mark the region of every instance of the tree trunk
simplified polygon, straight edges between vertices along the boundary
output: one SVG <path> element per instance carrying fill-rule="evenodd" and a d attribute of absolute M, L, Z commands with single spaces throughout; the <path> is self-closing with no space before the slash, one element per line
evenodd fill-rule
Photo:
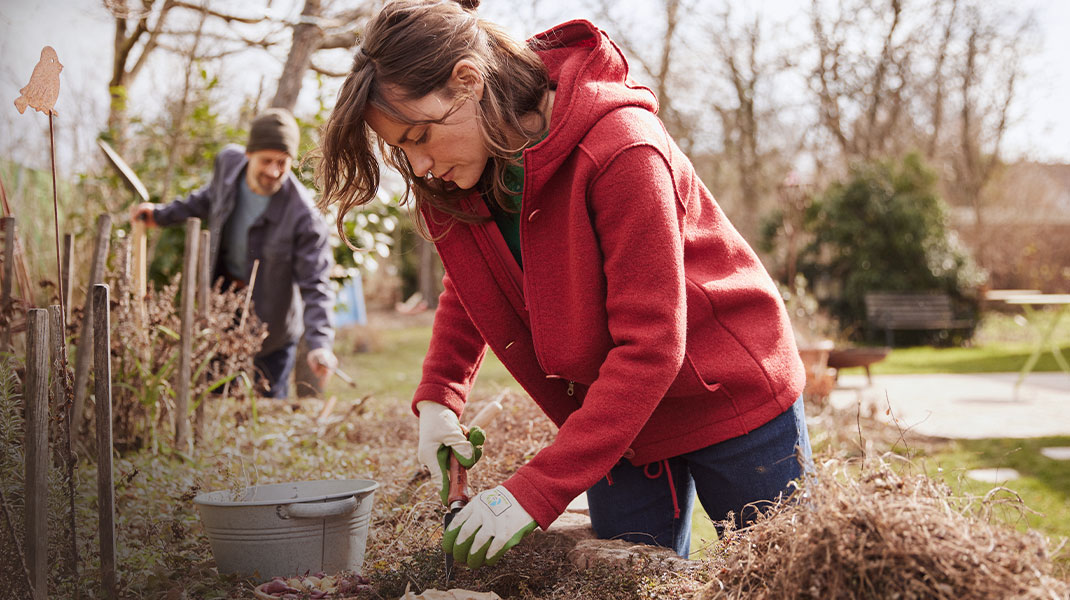
<path fill-rule="evenodd" d="M 306 0 L 302 13 L 303 20 L 293 27 L 292 45 L 280 77 L 276 94 L 271 103 L 272 108 L 284 108 L 293 112 L 303 84 L 303 78 L 311 63 L 312 54 L 317 50 L 323 38 L 323 32 L 314 21 L 322 16 L 321 0 Z"/>

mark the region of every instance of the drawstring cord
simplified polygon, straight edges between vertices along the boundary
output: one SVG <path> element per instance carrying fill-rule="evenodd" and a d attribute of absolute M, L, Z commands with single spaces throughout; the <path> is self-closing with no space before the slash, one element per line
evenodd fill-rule
<path fill-rule="evenodd" d="M 656 479 L 664 472 L 668 480 L 674 511 L 674 519 L 680 518 L 680 510 L 675 486 L 667 458 L 661 461 L 656 463 L 649 463 L 644 466 L 644 475 L 649 479 Z M 656 473 L 650 473 L 650 467 L 655 464 L 658 468 Z"/>
<path fill-rule="evenodd" d="M 661 461 L 644 465 L 643 470 L 645 476 L 649 479 L 655 479 L 661 476 L 662 472 L 666 473 L 670 490 L 674 511 L 674 519 L 680 518 L 680 510 L 675 486 L 667 458 Z M 610 473 L 606 473 L 606 479 L 609 486 L 613 485 L 612 477 Z M 658 468 L 657 472 L 653 473 L 649 470 L 652 465 L 656 465 Z"/>

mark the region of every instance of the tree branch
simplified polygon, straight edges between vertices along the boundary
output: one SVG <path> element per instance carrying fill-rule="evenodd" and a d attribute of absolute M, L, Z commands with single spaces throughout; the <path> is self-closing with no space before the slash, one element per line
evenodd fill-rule
<path fill-rule="evenodd" d="M 338 33 L 326 36 L 322 39 L 318 45 L 318 49 L 329 49 L 350 48 L 357 44 L 359 36 L 355 30 L 348 32 Z"/>
<path fill-rule="evenodd" d="M 227 22 L 238 22 L 248 24 L 255 24 L 274 20 L 267 16 L 255 17 L 242 17 L 213 10 L 203 6 L 194 5 L 181 0 L 173 0 L 174 6 L 200 12 L 223 20 Z"/>
<path fill-rule="evenodd" d="M 129 70 L 128 77 L 134 79 L 146 63 L 148 57 L 159 42 L 159 37 L 162 31 L 166 17 L 170 10 L 174 5 L 174 0 L 165 0 L 156 24 L 150 33 L 146 44 L 133 67 Z"/>
<path fill-rule="evenodd" d="M 312 62 L 308 67 L 317 73 L 330 77 L 335 78 L 341 78 L 345 77 L 349 75 L 349 71 L 335 71 L 324 68 L 319 66 Z"/>

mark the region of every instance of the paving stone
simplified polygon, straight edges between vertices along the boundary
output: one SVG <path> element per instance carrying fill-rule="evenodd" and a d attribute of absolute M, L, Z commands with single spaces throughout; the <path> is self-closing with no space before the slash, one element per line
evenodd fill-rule
<path fill-rule="evenodd" d="M 645 563 L 654 562 L 663 568 L 674 571 L 685 571 L 697 567 L 700 562 L 680 558 L 670 549 L 616 540 L 600 540 L 596 538 L 587 513 L 567 512 L 557 519 L 547 532 L 537 529 L 532 535 L 551 539 L 570 548 L 568 555 L 571 562 L 578 568 L 583 569 L 595 566 L 627 566 L 641 562 Z"/>
<path fill-rule="evenodd" d="M 1041 454 L 1053 460 L 1070 460 L 1070 447 L 1046 447 L 1041 450 Z"/>
<path fill-rule="evenodd" d="M 677 572 L 684 572 L 699 567 L 700 562 L 680 558 L 671 549 L 660 547 L 631 543 L 620 540 L 593 540 L 581 540 L 569 554 L 569 559 L 577 569 L 586 569 L 598 566 L 627 566 L 639 563 L 653 563 L 661 568 Z"/>
<path fill-rule="evenodd" d="M 987 468 L 983 469 L 975 469 L 967 471 L 966 475 L 972 479 L 986 483 L 995 484 L 1000 484 L 1017 479 L 1021 476 L 1016 470 L 1009 468 Z"/>

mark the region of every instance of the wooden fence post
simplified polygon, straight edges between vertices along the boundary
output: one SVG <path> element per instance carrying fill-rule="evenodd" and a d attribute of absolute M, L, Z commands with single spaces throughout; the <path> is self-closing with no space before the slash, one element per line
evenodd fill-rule
<path fill-rule="evenodd" d="M 105 597 L 113 599 L 117 598 L 116 579 L 116 558 L 114 512 L 114 489 L 113 485 L 111 388 L 109 287 L 104 284 L 94 284 L 91 291 L 93 298 L 93 314 L 86 316 L 94 321 L 94 338 L 95 412 L 98 456 L 97 467 L 98 514 L 102 579 Z"/>
<path fill-rule="evenodd" d="M 66 348 L 64 309 L 59 305 L 51 305 L 49 309 L 50 323 L 52 374 L 52 417 L 48 420 L 53 424 L 50 439 L 64 442 L 65 450 L 61 451 L 62 461 L 66 469 L 69 506 L 69 544 L 66 555 L 68 570 L 74 581 L 73 597 L 80 597 L 77 565 L 78 561 L 74 471 L 75 461 L 72 456 L 72 445 L 67 388 L 69 382 L 65 352 Z"/>
<path fill-rule="evenodd" d="M 82 323 L 75 362 L 74 385 L 74 400 L 70 426 L 74 437 L 77 438 L 81 423 L 87 389 L 88 377 L 93 345 L 93 286 L 102 282 L 105 263 L 107 259 L 111 226 L 111 219 L 109 215 L 103 214 L 97 218 L 97 233 L 95 250 L 92 258 Z"/>
<path fill-rule="evenodd" d="M 184 254 L 181 295 L 182 299 L 181 314 L 181 347 L 175 408 L 176 414 L 175 449 L 192 455 L 192 442 L 189 410 L 192 361 L 192 347 L 194 331 L 194 310 L 197 279 L 197 268 L 200 219 L 191 217 L 186 222 L 185 250 Z"/>
<path fill-rule="evenodd" d="M 145 324 L 147 318 L 145 300 L 147 293 L 147 260 L 146 227 L 143 221 L 135 219 L 132 225 L 133 276 L 134 280 L 133 290 L 135 298 L 136 311 L 141 323 Z"/>
<path fill-rule="evenodd" d="M 210 263 L 211 239 L 211 234 L 209 230 L 201 230 L 198 248 L 198 256 L 197 313 L 206 324 L 209 312 L 211 281 L 212 271 Z M 194 438 L 197 443 L 203 438 L 206 404 L 207 397 L 196 406 L 194 418 Z M 209 369 L 205 369 L 203 377 L 210 383 L 212 374 Z"/>
<path fill-rule="evenodd" d="M 15 217 L 3 217 L 2 222 L 5 244 L 4 248 L 2 292 L 0 292 L 0 310 L 7 310 L 11 306 L 14 273 L 15 237 Z M 11 323 L 9 322 L 4 327 L 0 335 L 0 351 L 9 351 L 11 347 Z"/>
<path fill-rule="evenodd" d="M 211 232 L 206 229 L 200 231 L 200 239 L 198 247 L 198 276 L 197 301 L 198 313 L 202 316 L 207 316 L 209 305 L 209 298 L 211 286 L 212 269 L 210 264 Z"/>
<path fill-rule="evenodd" d="M 73 262 L 74 258 L 73 235 L 69 233 L 64 234 L 63 251 L 63 259 L 62 263 L 63 269 L 63 305 L 65 309 L 64 318 L 64 323 L 70 323 L 72 311 L 73 287 Z"/>
<path fill-rule="evenodd" d="M 43 600 L 47 598 L 48 553 L 47 516 L 49 453 L 47 423 L 48 417 L 49 332 L 48 311 L 44 309 L 30 309 L 27 318 L 27 339 L 26 382 L 24 392 L 27 412 L 25 469 L 26 557 L 34 592 L 33 600 Z"/>

